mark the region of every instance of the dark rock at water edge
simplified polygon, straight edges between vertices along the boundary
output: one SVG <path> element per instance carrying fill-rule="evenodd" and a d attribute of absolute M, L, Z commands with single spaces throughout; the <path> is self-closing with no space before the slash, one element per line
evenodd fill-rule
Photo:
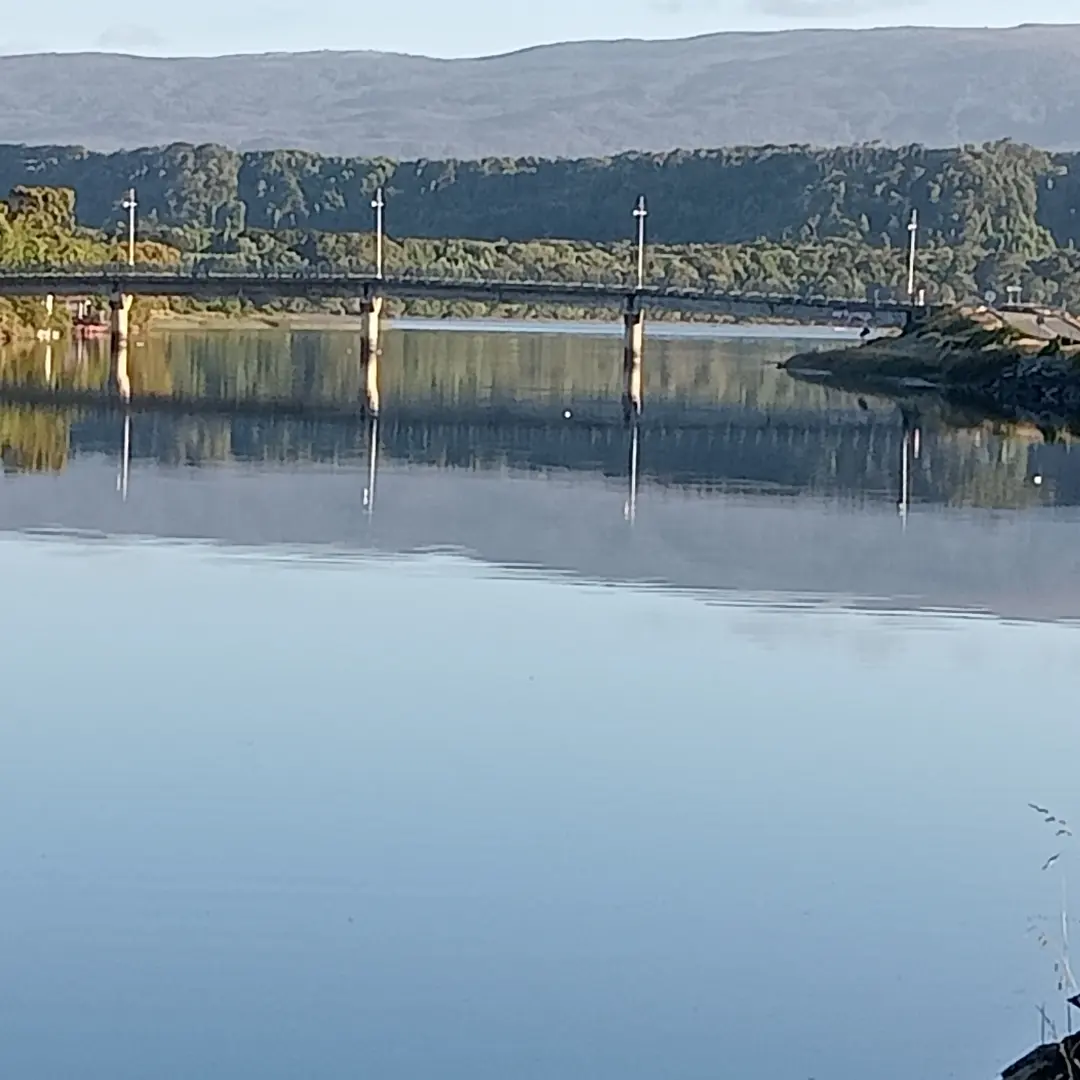
<path fill-rule="evenodd" d="M 1040 1046 L 1003 1071 L 1001 1080 L 1080 1080 L 1080 1035 L 1070 1035 L 1061 1042 Z"/>
<path fill-rule="evenodd" d="M 939 311 L 896 337 L 875 339 L 859 347 L 798 354 L 785 365 L 792 374 L 826 381 L 842 389 L 879 391 L 887 395 L 936 394 L 955 405 L 972 406 L 1002 418 L 1080 430 L 1080 323 L 1064 313 L 1020 308 L 1000 311 L 981 305 Z"/>

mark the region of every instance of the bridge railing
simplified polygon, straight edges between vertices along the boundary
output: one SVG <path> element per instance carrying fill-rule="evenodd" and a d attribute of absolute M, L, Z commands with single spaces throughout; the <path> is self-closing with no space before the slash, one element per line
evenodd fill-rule
<path fill-rule="evenodd" d="M 439 267 L 437 273 L 422 267 L 404 267 L 378 279 L 374 266 L 321 264 L 291 267 L 248 264 L 222 256 L 199 256 L 168 264 L 140 264 L 134 267 L 126 263 L 60 266 L 53 264 L 0 266 L 0 281 L 46 282 L 76 278 L 101 285 L 103 293 L 124 282 L 168 278 L 187 281 L 265 283 L 308 281 L 380 285 L 391 291 L 395 282 L 466 287 L 481 289 L 502 285 L 540 293 L 546 288 L 590 294 L 637 293 L 633 276 L 615 274 L 592 267 L 530 268 L 524 271 L 502 267 L 481 268 Z M 872 304 L 883 311 L 904 309 L 906 305 L 895 300 L 830 296 L 813 286 L 794 294 L 756 289 L 740 289 L 728 283 L 700 279 L 695 282 L 654 275 L 640 292 L 642 296 L 694 299 L 720 299 L 778 306 Z"/>

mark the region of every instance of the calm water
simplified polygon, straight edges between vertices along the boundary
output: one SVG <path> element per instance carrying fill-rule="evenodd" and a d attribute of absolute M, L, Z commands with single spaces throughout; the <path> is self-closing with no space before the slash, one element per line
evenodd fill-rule
<path fill-rule="evenodd" d="M 0 1075 L 23 1078 L 450 1078 L 454 1080 L 767 1077 L 832 1080 L 990 1077 L 1038 1041 L 1040 1003 L 1062 1024 L 1052 938 L 1072 855 L 1041 871 L 1060 843 L 1026 803 L 1076 814 L 1080 459 L 1069 446 L 915 403 L 864 400 L 789 379 L 774 364 L 806 343 L 685 338 L 649 342 L 646 417 L 636 438 L 621 424 L 617 339 L 472 331 L 391 333 L 381 365 L 383 413 L 375 426 L 356 412 L 362 385 L 350 334 L 172 335 L 133 351 L 133 385 L 202 404 L 172 411 L 0 405 L 0 545 L 6 625 L 0 826 Z M 49 358 L 49 381 L 65 389 L 102 385 L 108 364 L 92 351 Z M 43 387 L 45 355 L 0 355 L 8 382 Z M 251 399 L 310 404 L 310 414 L 285 417 L 251 411 Z"/>

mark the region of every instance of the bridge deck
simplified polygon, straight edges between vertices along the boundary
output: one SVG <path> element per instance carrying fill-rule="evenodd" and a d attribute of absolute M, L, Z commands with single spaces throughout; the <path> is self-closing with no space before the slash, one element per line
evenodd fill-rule
<path fill-rule="evenodd" d="M 727 291 L 710 287 L 660 283 L 637 289 L 623 282 L 571 282 L 548 280 L 507 280 L 403 275 L 379 279 L 374 274 L 333 271 L 322 273 L 245 273 L 102 267 L 29 270 L 0 270 L 0 296 L 89 296 L 122 293 L 134 296 L 216 299 L 235 297 L 258 302 L 279 299 L 355 299 L 380 295 L 403 299 L 466 300 L 514 305 L 605 306 L 634 306 L 665 310 L 721 314 L 778 315 L 816 314 L 820 317 L 860 314 L 900 322 L 909 312 L 909 306 L 895 301 Z"/>

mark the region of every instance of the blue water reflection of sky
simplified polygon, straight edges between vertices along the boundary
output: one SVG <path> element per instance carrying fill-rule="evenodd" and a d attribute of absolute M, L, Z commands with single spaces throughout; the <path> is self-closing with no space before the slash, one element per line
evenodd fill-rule
<path fill-rule="evenodd" d="M 1058 877 L 1038 872 L 1050 841 L 1025 805 L 1031 798 L 1069 814 L 1075 801 L 1075 628 L 984 619 L 802 610 L 500 572 L 446 557 L 329 561 L 163 544 L 137 546 L 21 538 L 3 541 L 6 703 L 0 745 L 0 955 L 0 1071 L 11 1077 L 225 1077 L 698 1078 L 745 1075 L 834 1078 L 990 1075 L 1035 1041 L 1038 1002 L 1054 1000 L 1049 960 L 1025 933 L 1029 916 L 1056 912 Z"/>

